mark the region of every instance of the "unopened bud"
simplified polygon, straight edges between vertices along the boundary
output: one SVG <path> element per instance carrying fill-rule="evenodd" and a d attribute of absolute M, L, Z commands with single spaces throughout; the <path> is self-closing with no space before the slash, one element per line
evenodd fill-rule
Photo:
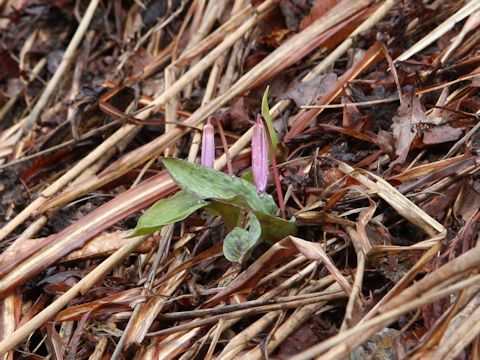
<path fill-rule="evenodd" d="M 203 128 L 202 142 L 201 161 L 201 165 L 207 168 L 214 168 L 215 154 L 214 133 L 214 129 L 209 118 Z"/>
<path fill-rule="evenodd" d="M 268 157 L 266 139 L 266 133 L 264 125 L 262 121 L 262 116 L 259 114 L 257 117 L 256 123 L 253 128 L 253 132 L 251 144 L 252 148 L 252 168 L 253 178 L 258 192 L 261 193 L 265 192 L 266 187 L 268 179 Z"/>

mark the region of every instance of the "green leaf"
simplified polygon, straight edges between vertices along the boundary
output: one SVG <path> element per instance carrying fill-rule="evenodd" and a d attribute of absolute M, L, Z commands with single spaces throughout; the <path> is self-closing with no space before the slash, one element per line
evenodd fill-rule
<path fill-rule="evenodd" d="M 252 248 L 257 244 L 261 234 L 261 226 L 256 216 L 252 212 L 249 215 L 249 231 L 238 227 L 235 227 L 226 237 L 224 241 L 223 248 L 224 255 L 230 262 L 237 262 Z"/>
<path fill-rule="evenodd" d="M 260 212 L 254 212 L 258 219 L 261 225 L 262 232 L 261 233 L 261 240 L 272 244 L 284 238 L 289 235 L 295 235 L 297 231 L 297 227 L 296 223 L 295 218 L 289 220 L 285 220 L 281 218 L 264 213 Z"/>
<path fill-rule="evenodd" d="M 254 211 L 254 213 L 260 222 L 262 231 L 260 240 L 272 244 L 284 238 L 289 235 L 295 235 L 297 231 L 297 226 L 294 218 L 287 220 L 262 212 Z M 247 210 L 240 205 L 218 200 L 212 200 L 209 205 L 204 208 L 215 215 L 220 215 L 228 228 L 230 230 L 237 226 L 242 211 Z"/>
<path fill-rule="evenodd" d="M 160 200 L 151 207 L 140 217 L 134 230 L 127 237 L 131 237 L 148 234 L 152 233 L 160 229 L 165 225 L 174 223 L 183 220 L 197 210 L 209 204 L 208 202 L 193 196 L 185 191 L 181 191 L 169 198 Z"/>
<path fill-rule="evenodd" d="M 272 197 L 267 194 L 258 194 L 255 186 L 247 181 L 237 177 L 233 177 L 213 169 L 206 168 L 196 164 L 182 160 L 173 158 L 164 158 L 163 162 L 169 173 L 175 182 L 184 189 L 195 194 L 199 197 L 205 199 L 209 199 L 230 200 L 236 198 L 233 202 L 238 202 L 240 198 L 250 209 L 274 215 L 278 209 Z"/>
<path fill-rule="evenodd" d="M 248 245 L 249 239 L 249 233 L 247 230 L 237 227 L 235 227 L 225 238 L 223 245 L 223 252 L 226 259 L 232 262 L 238 262 L 242 255 L 246 253 Z"/>
<path fill-rule="evenodd" d="M 278 136 L 274 127 L 272 119 L 270 115 L 270 111 L 268 103 L 268 98 L 269 86 L 267 86 L 262 98 L 261 112 L 263 117 L 266 121 L 270 135 L 273 146 L 273 148 L 275 152 L 277 151 L 278 143 L 279 143 Z"/>
<path fill-rule="evenodd" d="M 254 184 L 253 175 L 252 170 L 248 170 L 240 176 L 243 179 L 253 184 Z"/>
<path fill-rule="evenodd" d="M 241 209 L 234 205 L 228 204 L 230 203 L 214 200 L 209 203 L 209 205 L 205 207 L 205 210 L 216 216 L 221 216 L 228 229 L 231 230 L 237 226 L 239 218 L 241 211 Z"/>

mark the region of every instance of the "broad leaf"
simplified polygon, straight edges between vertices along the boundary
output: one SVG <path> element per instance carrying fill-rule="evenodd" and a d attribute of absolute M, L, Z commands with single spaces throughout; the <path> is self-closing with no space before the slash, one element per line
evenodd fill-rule
<path fill-rule="evenodd" d="M 277 207 L 273 199 L 270 195 L 266 194 L 259 195 L 256 190 L 255 186 L 247 181 L 237 177 L 233 177 L 218 171 L 200 166 L 183 160 L 172 158 L 167 158 L 162 161 L 175 182 L 184 189 L 195 194 L 199 197 L 205 199 L 212 199 L 229 200 L 233 198 L 239 199 L 239 197 L 243 197 L 245 203 L 253 210 L 267 213 L 272 215 L 276 213 Z"/>
<path fill-rule="evenodd" d="M 252 170 L 248 170 L 240 176 L 243 179 L 253 184 L 254 184 L 253 175 Z"/>
<path fill-rule="evenodd" d="M 276 132 L 275 128 L 274 128 L 272 119 L 270 115 L 270 111 L 268 103 L 268 98 L 269 86 L 267 86 L 262 98 L 261 112 L 263 117 L 266 121 L 272 142 L 273 148 L 275 152 L 277 151 L 277 147 L 279 142 L 277 133 Z"/>
<path fill-rule="evenodd" d="M 297 226 L 294 218 L 287 220 L 268 214 L 262 212 L 254 211 L 254 213 L 258 219 L 261 225 L 261 236 L 260 240 L 272 244 L 280 240 L 289 235 L 295 235 L 297 230 Z M 234 204 L 230 201 L 212 200 L 208 206 L 205 209 L 215 215 L 220 215 L 227 226 L 230 230 L 237 226 L 239 217 L 241 212 L 246 210 L 246 208 L 238 204 Z"/>
<path fill-rule="evenodd" d="M 209 205 L 205 207 L 205 210 L 216 216 L 221 216 L 223 220 L 229 231 L 238 225 L 239 217 L 242 210 L 246 210 L 238 206 L 227 202 L 216 200 L 214 200 L 209 203 Z"/>
<path fill-rule="evenodd" d="M 417 135 L 418 130 L 416 125 L 428 122 L 424 109 L 416 94 L 412 91 L 402 95 L 400 106 L 397 111 L 397 115 L 393 116 L 391 128 L 395 139 L 395 148 L 397 159 L 390 164 L 391 167 L 397 164 L 403 164 L 405 161 L 409 152 L 411 145 Z"/>
<path fill-rule="evenodd" d="M 132 237 L 152 233 L 160 229 L 165 225 L 174 223 L 183 220 L 197 210 L 209 204 L 208 202 L 198 198 L 196 198 L 186 191 L 181 191 L 169 198 L 160 200 L 147 210 L 140 218 L 135 229 L 127 236 Z"/>
<path fill-rule="evenodd" d="M 287 220 L 268 214 L 260 212 L 254 212 L 260 222 L 262 231 L 261 236 L 261 240 L 271 244 L 275 243 L 289 235 L 295 235 L 297 231 L 297 227 L 295 219 Z"/>
<path fill-rule="evenodd" d="M 233 262 L 237 262 L 252 248 L 256 245 L 260 237 L 261 233 L 261 227 L 259 222 L 256 216 L 252 213 L 250 213 L 250 222 L 248 231 L 239 227 L 235 227 L 226 237 L 224 241 L 223 248 L 224 255 L 228 260 Z"/>

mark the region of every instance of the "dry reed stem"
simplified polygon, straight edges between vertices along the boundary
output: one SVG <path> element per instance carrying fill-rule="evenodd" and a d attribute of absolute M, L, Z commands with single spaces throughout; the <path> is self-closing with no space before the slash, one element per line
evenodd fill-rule
<path fill-rule="evenodd" d="M 84 293 L 110 271 L 148 237 L 143 236 L 132 239 L 131 243 L 124 246 L 118 250 L 100 264 L 80 281 L 34 317 L 10 335 L 0 342 L 0 355 L 12 349 L 17 345 L 24 340 L 33 332 L 54 316 L 72 300 L 79 295 Z"/>
<path fill-rule="evenodd" d="M 374 318 L 360 325 L 350 329 L 293 357 L 292 360 L 306 360 L 315 357 L 319 360 L 334 360 L 340 358 L 348 353 L 382 328 L 386 326 L 402 315 L 419 307 L 437 300 L 473 285 L 480 283 L 480 275 L 475 276 L 475 277 L 459 282 L 444 289 L 436 291 L 424 293 L 414 300 L 408 303 L 405 303 L 392 310 L 386 311 Z M 326 353 L 323 355 L 319 354 Z"/>
<path fill-rule="evenodd" d="M 0 300 L 0 328 L 3 330 L 0 336 L 0 340 L 2 340 L 14 333 L 15 329 L 18 325 L 17 319 L 18 311 L 16 311 L 16 299 L 19 297 L 15 292 Z M 0 355 L 1 360 L 14 360 L 14 353 L 15 352 L 11 351 L 3 355 Z"/>
<path fill-rule="evenodd" d="M 75 57 L 75 53 L 87 30 L 93 17 L 100 0 L 91 0 L 83 17 L 76 31 L 62 57 L 62 60 L 51 79 L 26 120 L 23 126 L 25 131 L 30 131 L 37 121 L 40 114 L 47 104 L 65 72 Z"/>
<path fill-rule="evenodd" d="M 366 30 L 370 29 L 383 19 L 396 3 L 395 0 L 386 0 L 379 8 L 362 23 L 339 45 L 324 59 L 309 72 L 302 80 L 307 82 L 310 81 L 318 75 L 326 71 L 351 48 L 355 37 Z"/>
<path fill-rule="evenodd" d="M 315 303 L 304 306 L 298 309 L 275 331 L 271 339 L 266 346 L 267 351 L 270 353 L 276 349 L 285 339 L 301 325 L 307 321 L 314 314 L 319 311 L 325 306 L 326 302 L 321 303 Z M 244 360 L 259 360 L 263 358 L 263 354 L 261 348 L 257 346 L 242 357 Z M 328 291 L 337 291 L 341 289 L 338 283 L 334 283 L 325 290 Z"/>
<path fill-rule="evenodd" d="M 395 59 L 394 62 L 404 61 L 408 59 L 431 44 L 442 36 L 454 27 L 456 23 L 471 15 L 474 12 L 480 8 L 480 3 L 476 0 L 471 0 L 460 9 L 432 31 Z"/>
<path fill-rule="evenodd" d="M 252 309 L 248 309 L 233 311 L 232 312 L 220 315 L 215 315 L 208 318 L 192 321 L 188 323 L 179 325 L 147 334 L 150 337 L 167 335 L 215 323 L 221 320 L 228 320 L 236 318 L 241 318 L 254 315 L 258 313 L 295 308 L 314 304 L 318 305 L 321 301 L 321 306 L 323 306 L 323 302 L 343 298 L 346 296 L 344 292 L 332 292 L 333 290 L 329 288 L 326 294 L 319 294 L 312 298 L 291 301 L 283 303 L 259 306 Z M 336 284 L 335 290 L 341 288 Z"/>
<path fill-rule="evenodd" d="M 356 179 L 370 190 L 376 192 L 383 199 L 387 202 L 400 214 L 411 222 L 419 227 L 429 235 L 433 237 L 440 234 L 446 235 L 446 229 L 438 222 L 409 200 L 396 189 L 383 179 L 373 174 L 360 170 L 356 170 L 345 163 L 337 161 L 339 169 L 346 174 Z M 361 173 L 366 173 L 375 180 L 371 180 L 366 176 Z"/>
<path fill-rule="evenodd" d="M 165 121 L 167 122 L 165 125 L 165 133 L 169 132 L 169 131 L 176 126 L 170 123 L 176 121 L 177 121 L 177 112 L 179 105 L 179 101 L 178 94 L 169 100 L 165 105 Z M 176 81 L 177 73 L 175 66 L 169 66 L 165 69 L 164 73 L 165 91 L 173 85 Z M 165 148 L 164 153 L 166 157 L 170 156 L 175 149 L 175 145 L 173 143 L 172 146 Z"/>
<path fill-rule="evenodd" d="M 385 326 L 407 312 L 448 295 L 479 283 L 480 281 L 480 274 L 459 282 L 454 285 L 448 285 L 452 278 L 476 268 L 480 265 L 480 247 L 475 247 L 446 264 L 408 288 L 383 305 L 376 309 L 375 316 L 346 331 L 339 334 L 309 349 L 294 357 L 295 360 L 306 360 L 328 351 L 330 352 L 321 357 L 322 360 L 339 358 L 345 355 L 352 349 L 358 346 Z M 447 286 L 442 287 L 446 282 Z"/>

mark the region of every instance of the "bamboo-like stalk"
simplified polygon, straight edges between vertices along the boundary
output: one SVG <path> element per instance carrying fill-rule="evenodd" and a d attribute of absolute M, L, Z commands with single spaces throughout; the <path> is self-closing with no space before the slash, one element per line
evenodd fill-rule
<path fill-rule="evenodd" d="M 462 20 L 470 15 L 474 12 L 480 9 L 480 3 L 476 0 L 471 0 L 460 9 L 432 31 L 399 56 L 394 60 L 396 62 L 405 61 L 418 52 L 422 50 L 438 39 L 452 29 L 456 23 Z"/>
<path fill-rule="evenodd" d="M 480 275 L 476 275 L 460 282 L 450 285 L 449 279 L 455 279 L 455 276 L 476 268 L 480 263 L 478 256 L 480 252 L 480 248 L 476 247 L 458 257 L 427 276 L 409 288 L 405 290 L 377 310 L 376 316 L 321 343 L 316 345 L 294 357 L 293 360 L 304 360 L 312 358 L 329 351 L 329 353 L 322 356 L 322 360 L 331 360 L 339 358 L 348 353 L 348 349 L 353 348 L 359 345 L 382 328 L 396 319 L 401 315 L 407 312 L 438 299 L 476 284 L 480 283 Z M 441 287 L 442 283 L 446 283 L 447 286 Z"/>
<path fill-rule="evenodd" d="M 370 189 L 375 191 L 381 197 L 386 201 L 403 216 L 414 224 L 418 226 L 428 234 L 433 237 L 439 235 L 446 236 L 446 230 L 444 226 L 427 214 L 416 205 L 409 200 L 391 185 L 384 180 L 377 176 L 370 174 L 374 180 L 371 180 L 360 172 L 355 171 L 355 169 L 348 165 L 342 162 L 338 162 L 340 170 L 346 174 L 348 174 L 359 181 Z"/>
<path fill-rule="evenodd" d="M 175 333 L 214 323 L 220 320 L 229 320 L 231 319 L 254 315 L 260 312 L 267 312 L 295 308 L 315 304 L 316 307 L 323 306 L 325 301 L 329 301 L 339 299 L 345 297 L 345 293 L 341 291 L 335 291 L 340 289 L 338 285 L 334 283 L 335 287 L 327 289 L 327 294 L 319 294 L 315 297 L 291 301 L 277 304 L 263 305 L 256 308 L 239 310 L 225 314 L 212 316 L 205 319 L 196 320 L 191 322 L 166 329 L 147 334 L 149 337 L 166 335 Z"/>
<path fill-rule="evenodd" d="M 339 45 L 324 59 L 310 71 L 308 75 L 303 78 L 302 81 L 310 81 L 318 75 L 321 74 L 327 70 L 350 49 L 356 36 L 374 26 L 383 19 L 396 3 L 395 0 L 386 0 L 380 7 L 361 24 Z"/>
<path fill-rule="evenodd" d="M 98 6 L 100 0 L 91 0 L 83 17 L 76 31 L 62 57 L 62 60 L 41 96 L 40 97 L 23 125 L 26 132 L 32 129 L 45 106 L 53 94 L 65 72 L 75 57 L 75 53 L 87 30 Z"/>
<path fill-rule="evenodd" d="M 54 316 L 72 300 L 77 296 L 84 293 L 117 265 L 121 261 L 127 256 L 148 237 L 146 236 L 141 236 L 134 239 L 128 244 L 119 249 L 76 284 L 38 314 L 7 337 L 0 343 L 0 356 L 8 351 L 24 340 L 33 332 Z"/>

